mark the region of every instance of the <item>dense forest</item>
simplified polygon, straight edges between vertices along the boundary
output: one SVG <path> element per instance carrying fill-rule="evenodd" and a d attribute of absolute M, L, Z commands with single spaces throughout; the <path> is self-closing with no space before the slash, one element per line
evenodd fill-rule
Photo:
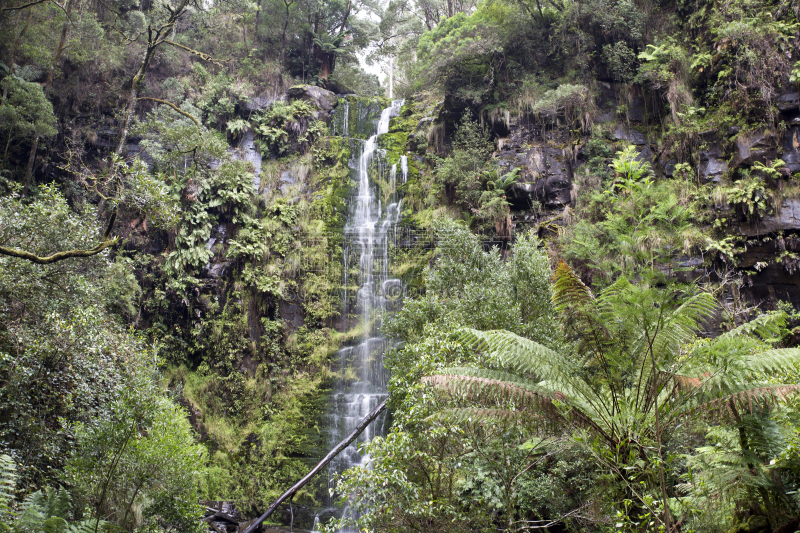
<path fill-rule="evenodd" d="M 0 531 L 14 533 L 306 531 L 447 533 L 486 531 L 791 533 L 800 530 L 800 72 L 800 0 L 0 0 Z M 385 399 L 387 408 L 351 446 L 260 524 L 253 520 L 315 465 L 370 410 Z"/>

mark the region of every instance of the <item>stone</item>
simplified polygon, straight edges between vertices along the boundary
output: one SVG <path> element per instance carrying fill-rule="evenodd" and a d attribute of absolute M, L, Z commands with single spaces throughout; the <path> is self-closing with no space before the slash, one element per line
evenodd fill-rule
<path fill-rule="evenodd" d="M 800 106 L 800 94 L 796 92 L 790 92 L 781 95 L 776 98 L 776 105 L 780 111 L 786 111 L 797 110 Z"/>
<path fill-rule="evenodd" d="M 616 114 L 614 111 L 606 111 L 597 116 L 594 121 L 595 124 L 604 124 L 613 122 L 615 120 Z"/>
<path fill-rule="evenodd" d="M 614 139 L 618 141 L 627 141 L 638 146 L 647 144 L 647 139 L 643 134 L 633 130 L 628 130 L 620 124 L 612 133 Z"/>
<path fill-rule="evenodd" d="M 643 98 L 639 96 L 635 96 L 631 101 L 628 106 L 628 120 L 635 122 L 643 122 L 645 117 L 645 103 Z"/>
<path fill-rule="evenodd" d="M 518 153 L 510 151 L 501 152 L 497 157 L 499 164 L 510 171 L 517 167 L 521 170 L 519 180 L 509 192 L 509 200 L 514 210 L 528 210 L 533 202 L 538 202 L 546 206 L 553 207 L 563 206 L 571 201 L 572 175 L 571 153 L 567 150 L 541 146 L 536 146 L 523 153 Z"/>
<path fill-rule="evenodd" d="M 766 159 L 775 159 L 777 152 L 777 145 L 776 140 L 772 134 L 764 130 L 761 130 L 745 135 L 740 134 L 736 139 L 736 152 L 733 163 L 733 169 L 743 165 L 750 165 L 756 161 L 763 161 Z"/>
<path fill-rule="evenodd" d="M 702 171 L 703 177 L 707 180 L 719 183 L 721 176 L 728 172 L 728 166 L 726 162 L 709 156 L 706 164 Z"/>
<path fill-rule="evenodd" d="M 271 104 L 282 99 L 282 96 L 267 96 L 265 93 L 251 98 L 244 102 L 243 106 L 246 111 L 253 112 L 264 110 Z"/>
<path fill-rule="evenodd" d="M 308 85 L 298 85 L 290 88 L 287 93 L 289 101 L 301 99 L 313 103 L 322 111 L 330 113 L 339 102 L 334 92 L 316 86 Z"/>
<path fill-rule="evenodd" d="M 786 199 L 777 213 L 763 217 L 761 221 L 745 226 L 739 226 L 740 233 L 747 236 L 758 236 L 777 231 L 800 230 L 800 199 Z"/>
<path fill-rule="evenodd" d="M 800 172 L 800 153 L 796 152 L 785 153 L 781 158 L 785 163 L 785 168 L 789 170 L 791 173 L 795 173 Z"/>

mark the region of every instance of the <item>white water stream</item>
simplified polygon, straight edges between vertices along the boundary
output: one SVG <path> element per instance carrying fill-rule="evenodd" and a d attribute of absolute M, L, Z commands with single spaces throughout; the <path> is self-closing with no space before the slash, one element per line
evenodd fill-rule
<path fill-rule="evenodd" d="M 388 175 L 390 191 L 381 190 L 378 177 L 387 178 L 383 150 L 378 149 L 378 136 L 388 132 L 390 119 L 399 113 L 403 100 L 397 100 L 381 112 L 375 134 L 365 141 L 355 141 L 361 152 L 353 162 L 358 182 L 358 192 L 348 200 L 348 215 L 344 230 L 344 287 L 349 285 L 348 269 L 357 265 L 357 291 L 354 307 L 345 289 L 343 300 L 343 316 L 357 315 L 361 341 L 356 345 L 344 348 L 337 352 L 344 378 L 337 381 L 327 418 L 332 446 L 349 434 L 362 419 L 387 396 L 387 377 L 383 364 L 383 355 L 388 341 L 380 334 L 382 319 L 385 313 L 396 309 L 401 302 L 404 290 L 402 280 L 389 278 L 389 251 L 401 213 L 401 203 L 395 188 L 397 164 L 393 165 Z M 351 467 L 368 464 L 369 457 L 360 455 L 357 446 L 382 433 L 386 416 L 382 416 L 365 429 L 359 438 L 330 463 L 329 480 Z M 401 160 L 402 182 L 407 180 L 407 161 L 404 155 Z M 381 198 L 388 198 L 387 206 L 383 207 Z M 319 515 L 313 524 L 316 531 L 319 521 Z"/>

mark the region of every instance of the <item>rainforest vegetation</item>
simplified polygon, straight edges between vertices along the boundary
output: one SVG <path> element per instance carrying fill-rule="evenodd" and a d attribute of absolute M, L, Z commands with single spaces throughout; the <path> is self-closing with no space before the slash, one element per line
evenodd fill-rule
<path fill-rule="evenodd" d="M 389 340 L 381 357 L 388 373 L 388 417 L 360 451 L 370 460 L 344 472 L 323 471 L 267 520 L 276 527 L 324 531 L 437 532 L 499 531 L 793 533 L 800 525 L 800 0 L 0 0 L 0 532 L 229 532 L 242 530 L 333 447 L 325 423 L 337 383 L 358 381 L 339 354 L 375 329 Z M 353 311 L 361 293 L 347 235 L 357 196 L 359 155 L 375 132 L 384 108 L 401 98 L 380 136 L 370 182 L 384 208 L 394 201 L 396 236 L 381 268 L 398 284 L 381 287 L 394 312 L 362 319 Z M 211 509 L 230 521 L 201 520 Z"/>

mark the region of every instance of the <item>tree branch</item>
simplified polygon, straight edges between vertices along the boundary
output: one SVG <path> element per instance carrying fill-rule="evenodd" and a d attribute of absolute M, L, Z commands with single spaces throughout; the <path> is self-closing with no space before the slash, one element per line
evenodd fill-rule
<path fill-rule="evenodd" d="M 0 12 L 5 11 L 21 10 L 29 7 L 43 3 L 48 1 L 50 0 L 35 0 L 33 1 L 28 3 L 17 7 L 8 7 L 0 9 Z"/>
<path fill-rule="evenodd" d="M 252 522 L 244 529 L 243 533 L 254 533 L 265 520 L 287 499 L 291 497 L 335 457 L 342 451 L 348 447 L 379 414 L 385 410 L 387 404 L 388 398 L 387 398 L 368 414 L 349 435 L 324 457 L 309 473 L 271 504 L 264 514 L 256 520 Z"/>
<path fill-rule="evenodd" d="M 137 97 L 136 100 L 149 100 L 157 102 L 169 106 L 177 112 L 182 115 L 192 120 L 198 128 L 202 128 L 200 122 L 192 115 L 182 110 L 172 103 L 167 101 L 155 98 L 149 97 Z"/>
<path fill-rule="evenodd" d="M 67 259 L 75 257 L 89 257 L 97 254 L 116 243 L 118 238 L 110 238 L 111 231 L 113 227 L 116 217 L 116 211 L 114 211 L 108 225 L 103 237 L 105 240 L 93 248 L 89 249 L 80 249 L 58 252 L 48 256 L 38 256 L 32 253 L 19 249 L 0 246 L 0 254 L 27 260 L 39 264 L 50 264 Z"/>
<path fill-rule="evenodd" d="M 201 52 L 180 44 L 168 39 L 164 39 L 161 41 L 167 43 L 184 50 L 198 57 L 203 60 L 211 63 L 221 68 L 226 68 L 223 64 L 215 60 L 209 55 L 205 53 Z"/>

